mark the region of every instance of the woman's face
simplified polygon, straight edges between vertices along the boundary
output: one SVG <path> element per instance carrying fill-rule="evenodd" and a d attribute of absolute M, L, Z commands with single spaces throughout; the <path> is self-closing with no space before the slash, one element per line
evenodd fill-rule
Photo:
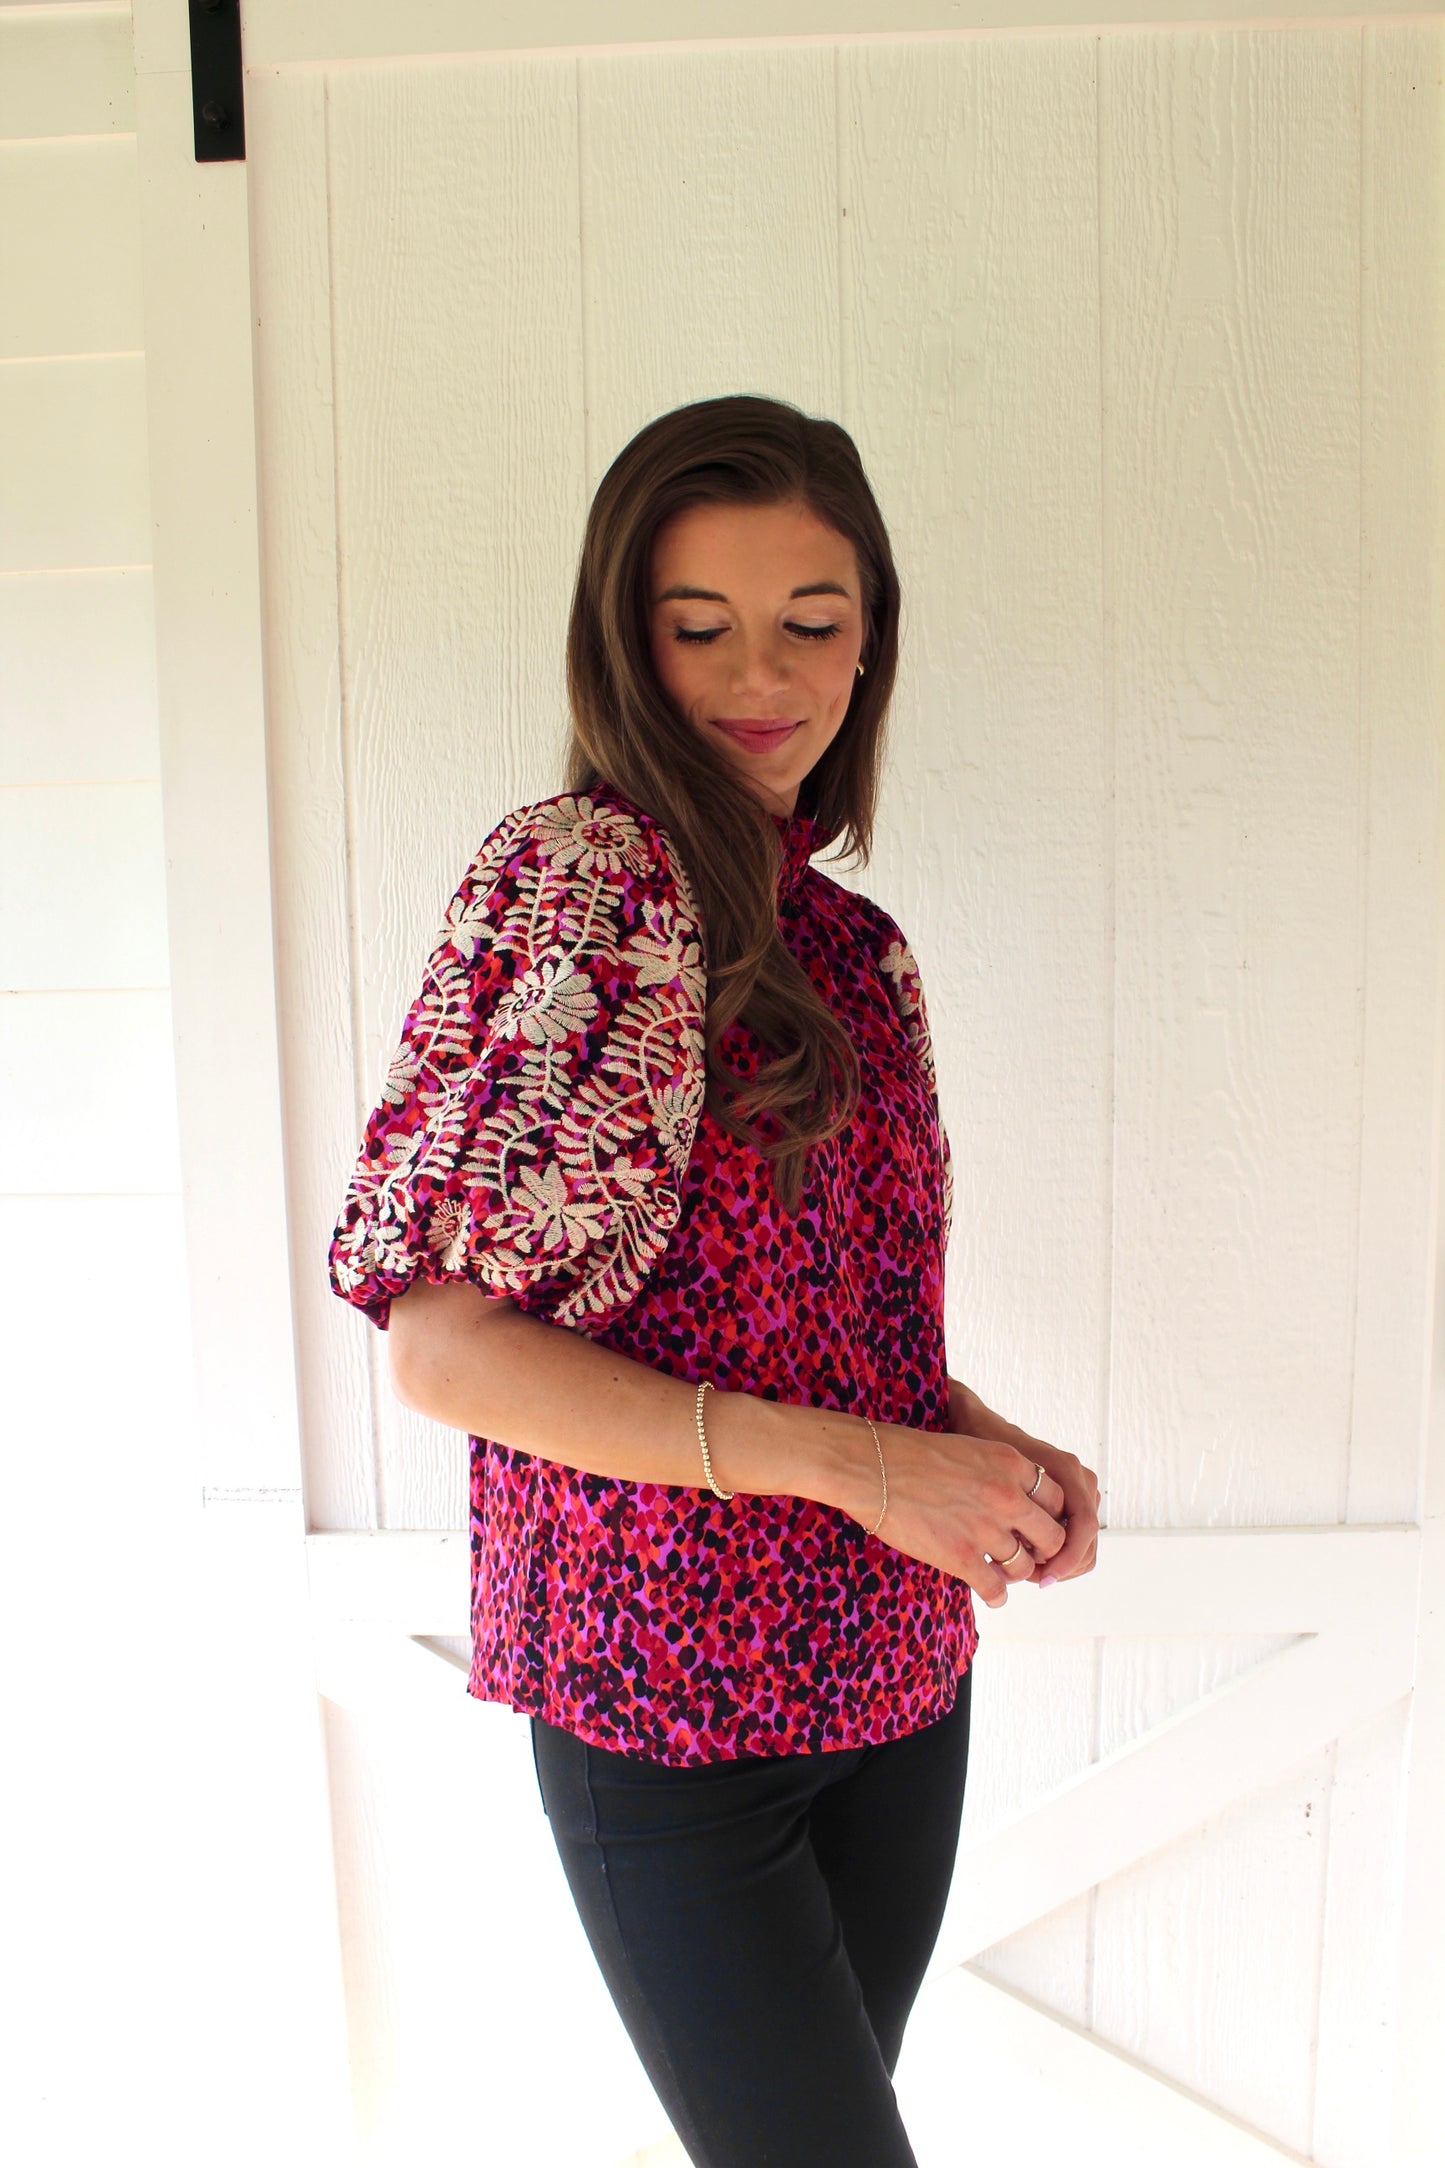
<path fill-rule="evenodd" d="M 715 744 L 772 812 L 793 813 L 799 785 L 837 736 L 857 680 L 864 624 L 859 572 L 852 543 L 797 502 L 778 505 L 698 505 L 665 521 L 654 539 L 651 563 L 651 650 L 658 678 L 683 715 Z"/>

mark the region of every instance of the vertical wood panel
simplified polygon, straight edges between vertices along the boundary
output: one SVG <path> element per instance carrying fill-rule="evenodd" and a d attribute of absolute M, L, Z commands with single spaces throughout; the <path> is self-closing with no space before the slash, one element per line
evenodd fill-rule
<path fill-rule="evenodd" d="M 858 878 L 902 923 L 921 962 L 956 1173 L 957 1201 L 949 1274 L 950 1367 L 1008 1415 L 1104 1469 L 1108 1272 L 1110 945 L 1110 770 L 1100 644 L 1094 41 L 980 39 L 946 45 L 841 51 L 847 413 L 889 519 L 905 597 L 905 628 L 890 781 L 874 865 Z M 984 1647 L 971 1791 L 999 1803 L 1064 1780 L 1093 1740 L 1094 1662 L 1090 1647 L 988 1651 L 989 1613 L 979 1610 Z M 1079 2018 L 1087 2003 L 1088 1901 L 1080 1902 L 989 1955 L 990 1969 Z M 1048 1707 L 1059 1716 L 1037 1727 L 1028 1712 Z"/>
<path fill-rule="evenodd" d="M 276 905 L 276 966 L 283 1081 L 284 1135 L 307 1519 L 311 1528 L 368 1528 L 377 1525 L 372 1373 L 379 1367 L 375 1328 L 332 1295 L 326 1271 L 327 1247 L 354 1159 L 364 1112 L 356 1087 L 346 799 L 343 762 L 324 77 L 306 73 L 251 78 L 247 117 L 255 312 L 264 331 L 255 348 L 259 526 L 264 606 L 269 815 Z"/>
<path fill-rule="evenodd" d="M 1107 479 L 1104 541 L 1116 725 L 1118 911 L 1112 1517 L 1128 1526 L 1336 1520 L 1344 1504 L 1356 1221 L 1363 903 L 1359 705 L 1359 32 L 1246 31 L 1114 36 L 1102 46 L 1103 304 Z"/>
<path fill-rule="evenodd" d="M 1101 50 L 1101 172 L 1105 435 L 1104 542 L 1117 775 L 1116 1074 L 1111 1518 L 1132 1525 L 1337 1519 L 1345 1502 L 1364 914 L 1358 697 L 1358 35 L 1350 30 L 1299 38 L 1267 31 L 1112 37 Z M 1330 1766 L 1328 1755 L 1097 1893 L 1093 1971 L 1094 2025 L 1172 2076 L 1303 2151 L 1309 2142 Z M 1153 1691 L 1154 1658 L 1111 1643 L 1103 1651 L 1104 1712 Z M 1207 1643 L 1171 1661 L 1206 1678 L 1242 1653 Z M 1177 1951 L 1166 2004 L 1147 2000 L 1166 1948 Z"/>
<path fill-rule="evenodd" d="M 1362 1521 L 1416 1517 L 1419 1510 L 1428 1314 L 1433 1074 L 1438 945 L 1439 798 L 1429 785 L 1441 762 L 1441 476 L 1445 466 L 1441 283 L 1445 162 L 1440 85 L 1445 44 L 1439 24 L 1363 30 L 1364 201 L 1362 258 L 1361 691 L 1366 757 L 1367 936 L 1365 946 L 1359 1238 L 1348 1515 Z"/>
<path fill-rule="evenodd" d="M 813 413 L 838 414 L 840 387 L 834 59 L 831 51 L 752 49 L 587 58 L 578 63 L 587 356 L 589 492 L 622 445 L 653 415 L 696 399 L 746 391 L 786 399 Z"/>
<path fill-rule="evenodd" d="M 336 74 L 327 84 L 343 728 L 345 733 L 359 980 L 358 1104 L 370 1108 L 447 901 L 485 834 L 513 806 L 556 789 L 566 732 L 562 644 L 584 508 L 575 70 L 568 60 Z M 381 1526 L 457 1526 L 465 1515 L 465 1444 L 456 1434 L 412 1416 L 386 1390 L 377 1394 Z"/>
<path fill-rule="evenodd" d="M 1378 1940 L 1359 1943 L 1350 1928 L 1368 1899 L 1367 1864 L 1358 1832 L 1333 1870 L 1320 2019 L 1322 2077 L 1316 2130 L 1345 2168 L 1369 2160 L 1389 2116 L 1392 2168 L 1423 2168 L 1439 2156 L 1440 1985 L 1445 1926 L 1445 1634 L 1440 1337 L 1431 1309 L 1441 1290 L 1441 1033 L 1445 779 L 1445 518 L 1442 419 L 1445 415 L 1445 234 L 1445 31 L 1439 21 L 1363 29 L 1364 229 L 1363 242 L 1362 691 L 1369 758 L 1369 838 L 1360 1226 L 1349 1515 L 1360 1520 L 1397 1514 L 1425 1522 L 1418 1650 L 1398 1870 L 1377 1822 L 1374 1869 L 1397 1886 L 1401 1935 L 1389 1937 L 1389 1977 L 1381 1981 Z M 1340 1746 L 1340 1789 L 1382 1785 L 1400 1767 L 1386 1739 Z M 1325 2087 L 1323 2058 L 1354 2081 L 1347 2091 Z M 1385 2083 L 1375 2058 L 1384 2029 L 1393 2063 Z M 1425 1386 L 1435 1359 L 1433 1407 Z"/>
<path fill-rule="evenodd" d="M 147 555 L 154 565 L 176 1096 L 181 1138 L 201 1453 L 208 1492 L 299 1494 L 294 1318 L 290 1302 L 264 732 L 263 636 L 258 565 L 252 303 L 249 280 L 247 170 L 237 161 L 196 165 L 188 81 L 174 73 L 141 76 L 137 138 L 146 349 L 143 359 L 148 490 L 142 502 Z"/>

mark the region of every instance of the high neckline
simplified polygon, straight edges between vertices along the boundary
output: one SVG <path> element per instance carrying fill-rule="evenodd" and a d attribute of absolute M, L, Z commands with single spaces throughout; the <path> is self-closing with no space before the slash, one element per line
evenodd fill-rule
<path fill-rule="evenodd" d="M 782 855 L 778 878 L 779 896 L 791 895 L 801 882 L 811 856 L 822 845 L 815 818 L 806 811 L 796 811 L 789 816 L 773 812 L 771 818 L 778 834 Z"/>

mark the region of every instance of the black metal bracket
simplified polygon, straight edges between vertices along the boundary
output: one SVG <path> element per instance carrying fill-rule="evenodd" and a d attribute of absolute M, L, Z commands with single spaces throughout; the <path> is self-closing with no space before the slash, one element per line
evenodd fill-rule
<path fill-rule="evenodd" d="M 240 0 L 189 0 L 194 153 L 197 162 L 244 160 L 245 148 Z"/>

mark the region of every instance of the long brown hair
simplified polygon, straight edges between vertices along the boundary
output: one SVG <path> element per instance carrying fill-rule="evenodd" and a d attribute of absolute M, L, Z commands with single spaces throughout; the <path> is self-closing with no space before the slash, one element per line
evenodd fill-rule
<path fill-rule="evenodd" d="M 886 529 L 853 440 L 840 425 L 764 396 L 738 395 L 701 400 L 655 417 L 626 444 L 603 476 L 591 504 L 581 550 L 567 636 L 567 682 L 573 729 L 563 788 L 581 794 L 606 781 L 660 822 L 682 859 L 699 907 L 708 979 L 705 1107 L 726 1130 L 769 1157 L 778 1198 L 790 1214 L 800 1207 L 809 1150 L 844 1126 L 857 1104 L 861 1076 L 851 1038 L 785 944 L 776 925 L 779 836 L 767 809 L 718 750 L 682 715 L 657 678 L 651 655 L 649 574 L 654 536 L 668 518 L 698 503 L 801 504 L 853 543 L 860 575 L 865 623 L 862 663 L 842 726 L 799 790 L 798 811 L 813 813 L 820 841 L 842 837 L 856 863 L 869 857 L 881 766 L 884 726 L 896 674 L 899 588 Z M 772 1054 L 750 1083 L 719 1060 L 717 1041 L 737 1016 Z"/>

